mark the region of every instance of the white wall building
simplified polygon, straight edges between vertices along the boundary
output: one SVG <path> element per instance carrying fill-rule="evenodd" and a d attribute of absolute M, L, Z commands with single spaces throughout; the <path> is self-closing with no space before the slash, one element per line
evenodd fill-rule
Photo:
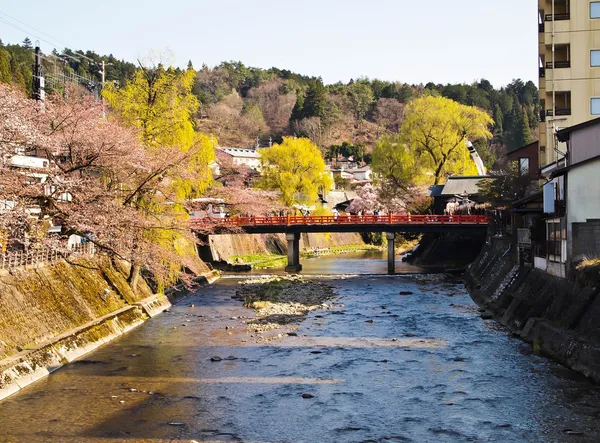
<path fill-rule="evenodd" d="M 231 157 L 234 164 L 239 166 L 244 165 L 248 167 L 257 171 L 260 171 L 261 166 L 260 153 L 259 151 L 250 149 L 235 148 L 229 147 L 219 147 L 218 149 L 222 152 L 226 154 Z"/>
<path fill-rule="evenodd" d="M 368 165 L 361 168 L 353 169 L 347 169 L 344 171 L 352 175 L 355 180 L 360 181 L 370 181 L 372 178 L 372 172 L 371 167 L 372 166 Z"/>
<path fill-rule="evenodd" d="M 600 258 L 600 173 L 600 119 L 595 119 L 557 132 L 557 137 L 560 142 L 566 143 L 567 149 L 566 157 L 568 165 L 553 172 L 548 183 L 544 187 L 544 212 L 546 216 L 546 246 L 547 258 L 546 269 L 549 273 L 562 277 L 567 277 L 570 264 L 585 258 Z"/>

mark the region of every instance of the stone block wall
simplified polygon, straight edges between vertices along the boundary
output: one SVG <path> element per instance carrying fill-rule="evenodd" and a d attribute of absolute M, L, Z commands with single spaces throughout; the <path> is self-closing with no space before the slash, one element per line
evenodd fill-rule
<path fill-rule="evenodd" d="M 582 259 L 590 258 L 596 258 L 600 257 L 600 220 L 596 219 L 591 219 L 584 223 L 572 223 L 572 257 L 574 261 L 578 261 Z"/>

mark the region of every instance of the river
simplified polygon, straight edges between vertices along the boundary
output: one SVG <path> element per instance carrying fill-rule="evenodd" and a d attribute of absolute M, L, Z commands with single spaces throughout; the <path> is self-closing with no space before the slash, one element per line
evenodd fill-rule
<path fill-rule="evenodd" d="M 212 286 L 201 288 L 171 309 L 126 335 L 0 402 L 0 442 L 19 442 L 299 442 L 600 442 L 600 389 L 573 372 L 531 352 L 531 348 L 490 320 L 483 320 L 457 278 L 440 274 L 407 275 L 419 271 L 399 262 L 400 276 L 373 275 L 388 269 L 381 254 L 359 253 L 350 255 L 303 260 L 304 272 L 333 286 L 338 296 L 330 308 L 311 312 L 293 336 L 258 343 L 238 317 L 252 314 L 233 298 L 240 277 L 228 276 Z M 221 361 L 211 361 L 212 356 L 221 356 Z"/>

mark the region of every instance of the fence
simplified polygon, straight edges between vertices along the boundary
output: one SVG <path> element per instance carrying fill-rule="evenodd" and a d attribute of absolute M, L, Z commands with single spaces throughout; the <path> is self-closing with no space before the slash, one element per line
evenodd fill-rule
<path fill-rule="evenodd" d="M 63 252 L 56 249 L 44 248 L 36 249 L 25 251 L 18 251 L 5 253 L 0 256 L 0 269 L 10 269 L 22 266 L 42 264 L 53 263 L 65 257 L 74 256 L 91 255 L 95 255 L 95 248 L 93 243 L 80 243 L 73 245 L 68 251 Z"/>

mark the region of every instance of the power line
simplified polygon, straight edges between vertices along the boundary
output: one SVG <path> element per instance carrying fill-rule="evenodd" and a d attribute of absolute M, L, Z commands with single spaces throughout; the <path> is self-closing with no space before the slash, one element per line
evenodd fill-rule
<path fill-rule="evenodd" d="M 42 31 L 27 24 L 20 20 L 13 17 L 9 15 L 4 12 L 0 11 L 0 15 L 1 14 L 7 17 L 12 20 L 17 22 L 31 29 L 44 35 L 54 41 L 65 45 L 65 47 L 69 47 L 66 43 L 59 40 L 47 34 Z"/>
<path fill-rule="evenodd" d="M 37 39 L 45 42 L 52 46 L 55 46 L 55 44 L 48 41 L 34 34 L 30 33 L 30 31 L 28 31 L 13 24 L 0 17 L 0 22 L 2 22 L 10 26 L 27 34 L 31 35 Z"/>
<path fill-rule="evenodd" d="M 54 38 L 43 32 L 17 19 L 13 18 L 4 12 L 0 11 L 0 15 L 1 14 L 24 25 L 29 28 L 34 30 L 46 36 L 55 41 L 55 44 L 16 25 L 12 23 L 1 17 L 0 16 L 0 21 L 10 26 L 27 34 L 31 35 L 37 39 L 43 41 L 48 44 L 54 47 L 61 46 L 56 44 L 57 42 L 62 44 L 60 45 L 65 45 L 65 50 L 73 46 Z M 66 56 L 76 60 L 76 61 L 81 62 L 82 60 L 77 58 L 80 57 L 86 59 L 91 62 L 96 63 L 96 61 L 82 54 L 72 51 L 71 50 L 72 54 L 67 54 L 63 49 L 62 53 Z"/>

